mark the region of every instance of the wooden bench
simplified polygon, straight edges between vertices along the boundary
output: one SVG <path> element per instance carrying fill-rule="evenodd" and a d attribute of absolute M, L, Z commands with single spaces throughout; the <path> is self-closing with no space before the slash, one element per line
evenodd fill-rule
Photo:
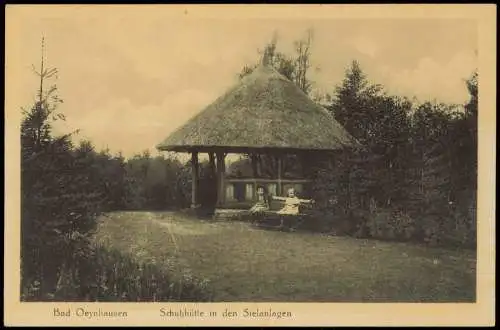
<path fill-rule="evenodd" d="M 312 207 L 308 205 L 300 205 L 299 210 L 300 213 L 296 215 L 286 215 L 278 214 L 278 211 L 282 209 L 285 205 L 285 202 L 280 200 L 270 200 L 270 204 L 268 210 L 256 213 L 250 215 L 252 224 L 259 227 L 274 229 L 287 229 L 290 231 L 294 231 L 299 228 L 302 223 L 310 218 L 310 214 L 306 210 Z"/>

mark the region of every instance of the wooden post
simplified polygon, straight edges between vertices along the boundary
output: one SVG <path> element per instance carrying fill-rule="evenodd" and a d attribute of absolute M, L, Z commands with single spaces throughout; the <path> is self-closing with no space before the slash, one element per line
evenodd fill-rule
<path fill-rule="evenodd" d="M 216 154 L 217 166 L 217 206 L 219 207 L 224 205 L 225 201 L 225 154 L 223 153 L 218 153 Z"/>
<path fill-rule="evenodd" d="M 302 153 L 300 154 L 299 155 L 301 168 L 302 170 L 302 175 L 304 179 L 309 178 L 310 172 L 310 162 L 315 160 L 313 154 Z"/>
<path fill-rule="evenodd" d="M 194 152 L 193 150 L 191 159 L 192 171 L 192 189 L 191 208 L 195 209 L 198 205 L 198 191 L 199 171 L 198 154 L 195 150 Z"/>
<path fill-rule="evenodd" d="M 330 170 L 333 171 L 335 167 L 335 161 L 334 154 L 332 153 L 328 154 L 327 154 L 329 166 Z"/>
<path fill-rule="evenodd" d="M 216 201 L 217 191 L 218 193 L 217 184 L 218 186 L 216 167 L 215 159 L 215 155 L 212 151 L 208 153 L 209 157 L 210 173 L 210 178 L 209 183 L 211 186 L 209 192 L 211 195 L 209 201 L 210 199 L 210 204 L 211 206 L 215 206 L 217 199 Z"/>
<path fill-rule="evenodd" d="M 253 171 L 253 179 L 254 177 L 253 186 L 253 195 L 252 197 L 254 201 L 257 200 L 257 183 L 255 179 L 258 177 L 259 177 L 258 162 L 259 160 L 257 155 L 253 154 L 251 156 L 251 163 Z"/>
<path fill-rule="evenodd" d="M 277 194 L 278 196 L 282 196 L 283 191 L 282 190 L 282 168 L 282 155 L 278 155 L 277 162 L 277 177 L 278 175 Z"/>
<path fill-rule="evenodd" d="M 262 177 L 262 158 L 260 154 L 256 156 L 256 160 L 257 176 L 258 178 Z"/>
<path fill-rule="evenodd" d="M 252 154 L 250 158 L 251 159 L 251 163 L 253 172 L 253 177 L 256 178 L 257 178 L 259 174 L 258 171 L 258 159 L 257 155 L 253 154 Z"/>
<path fill-rule="evenodd" d="M 216 171 L 215 156 L 213 152 L 210 152 L 209 155 L 209 161 L 211 172 L 211 174 L 215 179 L 216 175 Z"/>

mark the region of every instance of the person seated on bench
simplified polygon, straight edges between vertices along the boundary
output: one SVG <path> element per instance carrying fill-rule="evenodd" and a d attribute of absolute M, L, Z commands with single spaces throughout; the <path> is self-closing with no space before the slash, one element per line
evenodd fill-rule
<path fill-rule="evenodd" d="M 301 203 L 315 203 L 313 202 L 315 201 L 311 200 L 300 199 L 296 196 L 294 188 L 290 188 L 289 190 L 288 188 L 288 196 L 286 197 L 272 196 L 273 199 L 278 200 L 284 201 L 285 203 L 284 207 L 278 211 L 277 210 L 277 214 L 288 215 L 298 215 L 299 213 L 299 207 Z"/>
<path fill-rule="evenodd" d="M 277 214 L 282 215 L 280 227 L 283 227 L 285 218 L 290 220 L 289 226 L 291 227 L 291 222 L 294 217 L 295 216 L 299 215 L 299 208 L 302 203 L 314 203 L 314 200 L 310 200 L 300 199 L 296 196 L 294 188 L 290 188 L 288 191 L 288 197 L 284 197 L 274 196 L 271 198 L 278 200 L 284 201 L 285 203 L 284 207 L 277 212 Z"/>
<path fill-rule="evenodd" d="M 269 204 L 267 200 L 265 192 L 263 187 L 258 187 L 257 190 L 257 203 L 251 207 L 250 212 L 252 214 L 262 213 L 263 212 L 269 210 Z"/>

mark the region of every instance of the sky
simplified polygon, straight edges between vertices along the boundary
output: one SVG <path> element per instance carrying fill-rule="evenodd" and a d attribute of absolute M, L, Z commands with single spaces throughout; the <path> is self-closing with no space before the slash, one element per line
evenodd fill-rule
<path fill-rule="evenodd" d="M 90 139 L 98 149 L 107 148 L 114 153 L 120 151 L 127 157 L 147 149 L 156 154 L 155 146 L 180 126 L 236 83 L 238 74 L 243 66 L 260 60 L 258 52 L 277 33 L 279 51 L 292 52 L 293 41 L 304 36 L 307 29 L 314 30 L 310 77 L 319 93 L 329 93 L 343 79 L 346 67 L 357 59 L 371 82 L 383 84 L 391 94 L 450 103 L 465 103 L 469 97 L 464 82 L 477 67 L 477 26 L 475 21 L 463 19 L 396 19 L 298 18 L 274 17 L 251 18 L 224 16 L 191 17 L 186 11 L 184 15 L 169 15 L 169 7 L 158 7 L 139 11 L 132 9 L 116 9 L 88 10 L 80 6 L 57 10 L 19 10 L 10 16 L 10 29 L 7 40 L 7 65 L 16 78 L 11 81 L 11 88 L 17 92 L 10 96 L 10 104 L 18 108 L 32 104 L 37 88 L 38 81 L 31 68 L 32 64 L 39 67 L 41 36 L 46 40 L 46 64 L 59 69 L 57 82 L 60 97 L 65 101 L 59 109 L 67 117 L 66 121 L 55 124 L 56 132 L 67 132 L 80 129 L 77 139 Z"/>

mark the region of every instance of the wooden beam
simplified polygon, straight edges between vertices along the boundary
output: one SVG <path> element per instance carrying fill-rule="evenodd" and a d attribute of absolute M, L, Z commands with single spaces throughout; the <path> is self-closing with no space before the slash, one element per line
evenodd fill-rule
<path fill-rule="evenodd" d="M 191 162 L 192 176 L 192 189 L 191 204 L 191 208 L 195 208 L 198 207 L 198 188 L 199 174 L 199 170 L 198 153 L 196 152 L 192 152 Z"/>
<path fill-rule="evenodd" d="M 211 173 L 214 178 L 216 177 L 216 171 L 215 154 L 212 152 L 210 152 L 209 155 L 209 161 Z"/>
<path fill-rule="evenodd" d="M 262 175 L 262 155 L 258 154 L 257 153 L 256 159 L 257 175 L 257 177 L 261 177 Z"/>
<path fill-rule="evenodd" d="M 217 167 L 217 206 L 223 206 L 225 202 L 225 154 L 223 153 L 216 153 Z"/>
<path fill-rule="evenodd" d="M 260 162 L 259 156 L 256 154 L 252 154 L 251 157 L 251 163 L 253 171 L 253 181 L 252 179 L 253 187 L 253 195 L 252 197 L 254 201 L 257 200 L 257 181 L 256 179 L 260 177 L 259 160 Z"/>
<path fill-rule="evenodd" d="M 281 181 L 283 183 L 309 183 L 313 181 L 309 179 L 288 179 L 282 178 L 281 180 L 270 178 L 225 178 L 225 181 L 228 182 L 234 183 L 238 182 L 251 183 L 255 182 L 260 183 L 277 183 Z"/>
<path fill-rule="evenodd" d="M 256 178 L 259 176 L 258 167 L 258 156 L 254 154 L 253 154 L 250 156 L 253 173 L 253 177 Z"/>
<path fill-rule="evenodd" d="M 304 178 L 308 178 L 310 173 L 309 174 L 310 166 L 309 168 L 310 161 L 314 161 L 315 160 L 310 158 L 312 157 L 306 157 L 308 156 L 304 153 L 301 153 L 297 155 L 298 161 L 299 159 L 302 175 Z"/>
<path fill-rule="evenodd" d="M 257 201 L 257 182 L 255 179 L 253 182 L 253 195 L 252 197 L 254 201 Z"/>
<path fill-rule="evenodd" d="M 277 192 L 278 196 L 282 196 L 283 191 L 282 190 L 282 155 L 278 155 L 277 158 L 277 182 L 278 180 L 277 188 Z"/>

